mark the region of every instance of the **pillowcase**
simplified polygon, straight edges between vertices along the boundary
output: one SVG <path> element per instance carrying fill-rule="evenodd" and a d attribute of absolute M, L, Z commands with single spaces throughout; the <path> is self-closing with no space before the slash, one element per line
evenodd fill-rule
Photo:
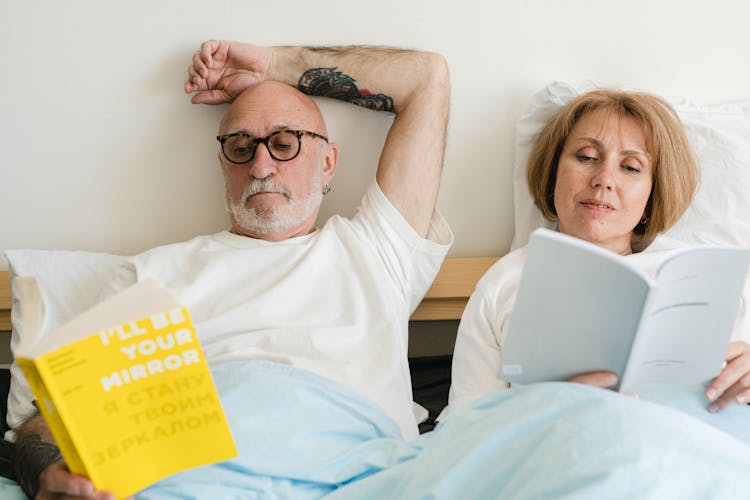
<path fill-rule="evenodd" d="M 42 327 L 42 335 L 44 335 L 95 305 L 103 296 L 116 270 L 126 261 L 126 257 L 103 253 L 74 251 L 10 250 L 5 253 L 9 263 L 11 284 L 14 276 L 34 276 L 38 283 L 44 304 L 44 317 Z M 32 404 L 33 397 L 25 378 L 17 364 L 13 363 L 11 367 L 11 385 L 8 400 L 7 421 L 11 430 L 4 436 L 9 440 L 14 440 L 16 428 L 26 420 L 34 411 Z M 12 326 L 11 349 L 14 353 L 23 332 L 19 303 L 12 285 L 12 305 L 11 320 Z"/>
<path fill-rule="evenodd" d="M 687 100 L 671 101 L 683 123 L 701 171 L 701 183 L 690 207 L 677 224 L 655 240 L 650 247 L 667 247 L 688 244 L 711 244 L 750 247 L 750 153 L 750 101 L 704 106 L 693 105 Z M 512 249 L 525 245 L 534 229 L 541 227 L 555 227 L 554 223 L 545 220 L 534 204 L 526 184 L 526 163 L 535 139 L 545 124 L 558 109 L 575 97 L 593 88 L 576 89 L 564 83 L 554 82 L 533 96 L 529 110 L 517 121 L 514 166 L 514 190 L 515 228 Z"/>

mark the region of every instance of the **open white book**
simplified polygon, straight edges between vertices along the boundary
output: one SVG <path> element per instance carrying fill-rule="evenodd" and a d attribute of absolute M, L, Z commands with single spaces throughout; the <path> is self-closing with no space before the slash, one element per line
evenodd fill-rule
<path fill-rule="evenodd" d="M 668 252 L 651 276 L 634 267 L 627 259 L 591 243 L 547 229 L 539 229 L 532 234 L 516 301 L 509 322 L 508 333 L 502 346 L 502 362 L 498 375 L 499 379 L 519 383 L 562 380 L 591 371 L 608 370 L 619 375 L 619 390 L 629 390 L 644 383 L 667 383 L 690 384 L 706 383 L 720 373 L 728 347 L 750 261 L 750 249 L 707 247 L 696 247 Z"/>

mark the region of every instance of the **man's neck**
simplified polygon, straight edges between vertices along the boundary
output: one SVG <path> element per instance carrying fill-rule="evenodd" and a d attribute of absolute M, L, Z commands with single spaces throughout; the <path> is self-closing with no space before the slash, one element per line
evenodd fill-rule
<path fill-rule="evenodd" d="M 250 231 L 246 231 L 241 228 L 234 226 L 230 229 L 231 233 L 241 236 L 268 241 L 275 242 L 281 241 L 310 234 L 317 229 L 314 224 L 309 227 L 300 228 L 296 230 L 292 229 L 286 231 L 265 233 L 257 233 Z"/>

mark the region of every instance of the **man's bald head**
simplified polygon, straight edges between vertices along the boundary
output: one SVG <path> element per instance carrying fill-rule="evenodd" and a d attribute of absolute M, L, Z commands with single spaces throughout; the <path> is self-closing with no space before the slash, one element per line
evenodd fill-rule
<path fill-rule="evenodd" d="M 322 135 L 327 136 L 327 130 L 323 116 L 318 106 L 311 98 L 292 86 L 275 81 L 265 81 L 250 87 L 237 97 L 226 111 L 220 123 L 219 134 L 225 134 L 240 130 L 245 130 L 256 136 L 262 136 L 272 132 L 271 128 L 281 127 L 302 130 L 308 130 Z"/>

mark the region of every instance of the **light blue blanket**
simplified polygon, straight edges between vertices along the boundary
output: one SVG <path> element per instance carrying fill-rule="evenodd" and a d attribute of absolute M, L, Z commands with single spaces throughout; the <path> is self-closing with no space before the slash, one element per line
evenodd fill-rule
<path fill-rule="evenodd" d="M 750 407 L 736 405 L 718 415 L 707 414 L 700 388 L 645 387 L 637 400 L 607 391 L 564 383 L 537 384 L 492 394 L 468 409 L 451 415 L 431 432 L 407 442 L 400 437 L 396 424 L 375 405 L 342 385 L 302 370 L 265 361 L 226 363 L 212 369 L 240 454 L 237 459 L 176 474 L 139 493 L 137 499 L 198 498 L 342 498 L 346 499 L 481 498 L 750 498 L 750 447 L 716 427 L 740 433 L 750 443 Z M 0 490 L 0 498 L 18 492 L 14 484 Z"/>

